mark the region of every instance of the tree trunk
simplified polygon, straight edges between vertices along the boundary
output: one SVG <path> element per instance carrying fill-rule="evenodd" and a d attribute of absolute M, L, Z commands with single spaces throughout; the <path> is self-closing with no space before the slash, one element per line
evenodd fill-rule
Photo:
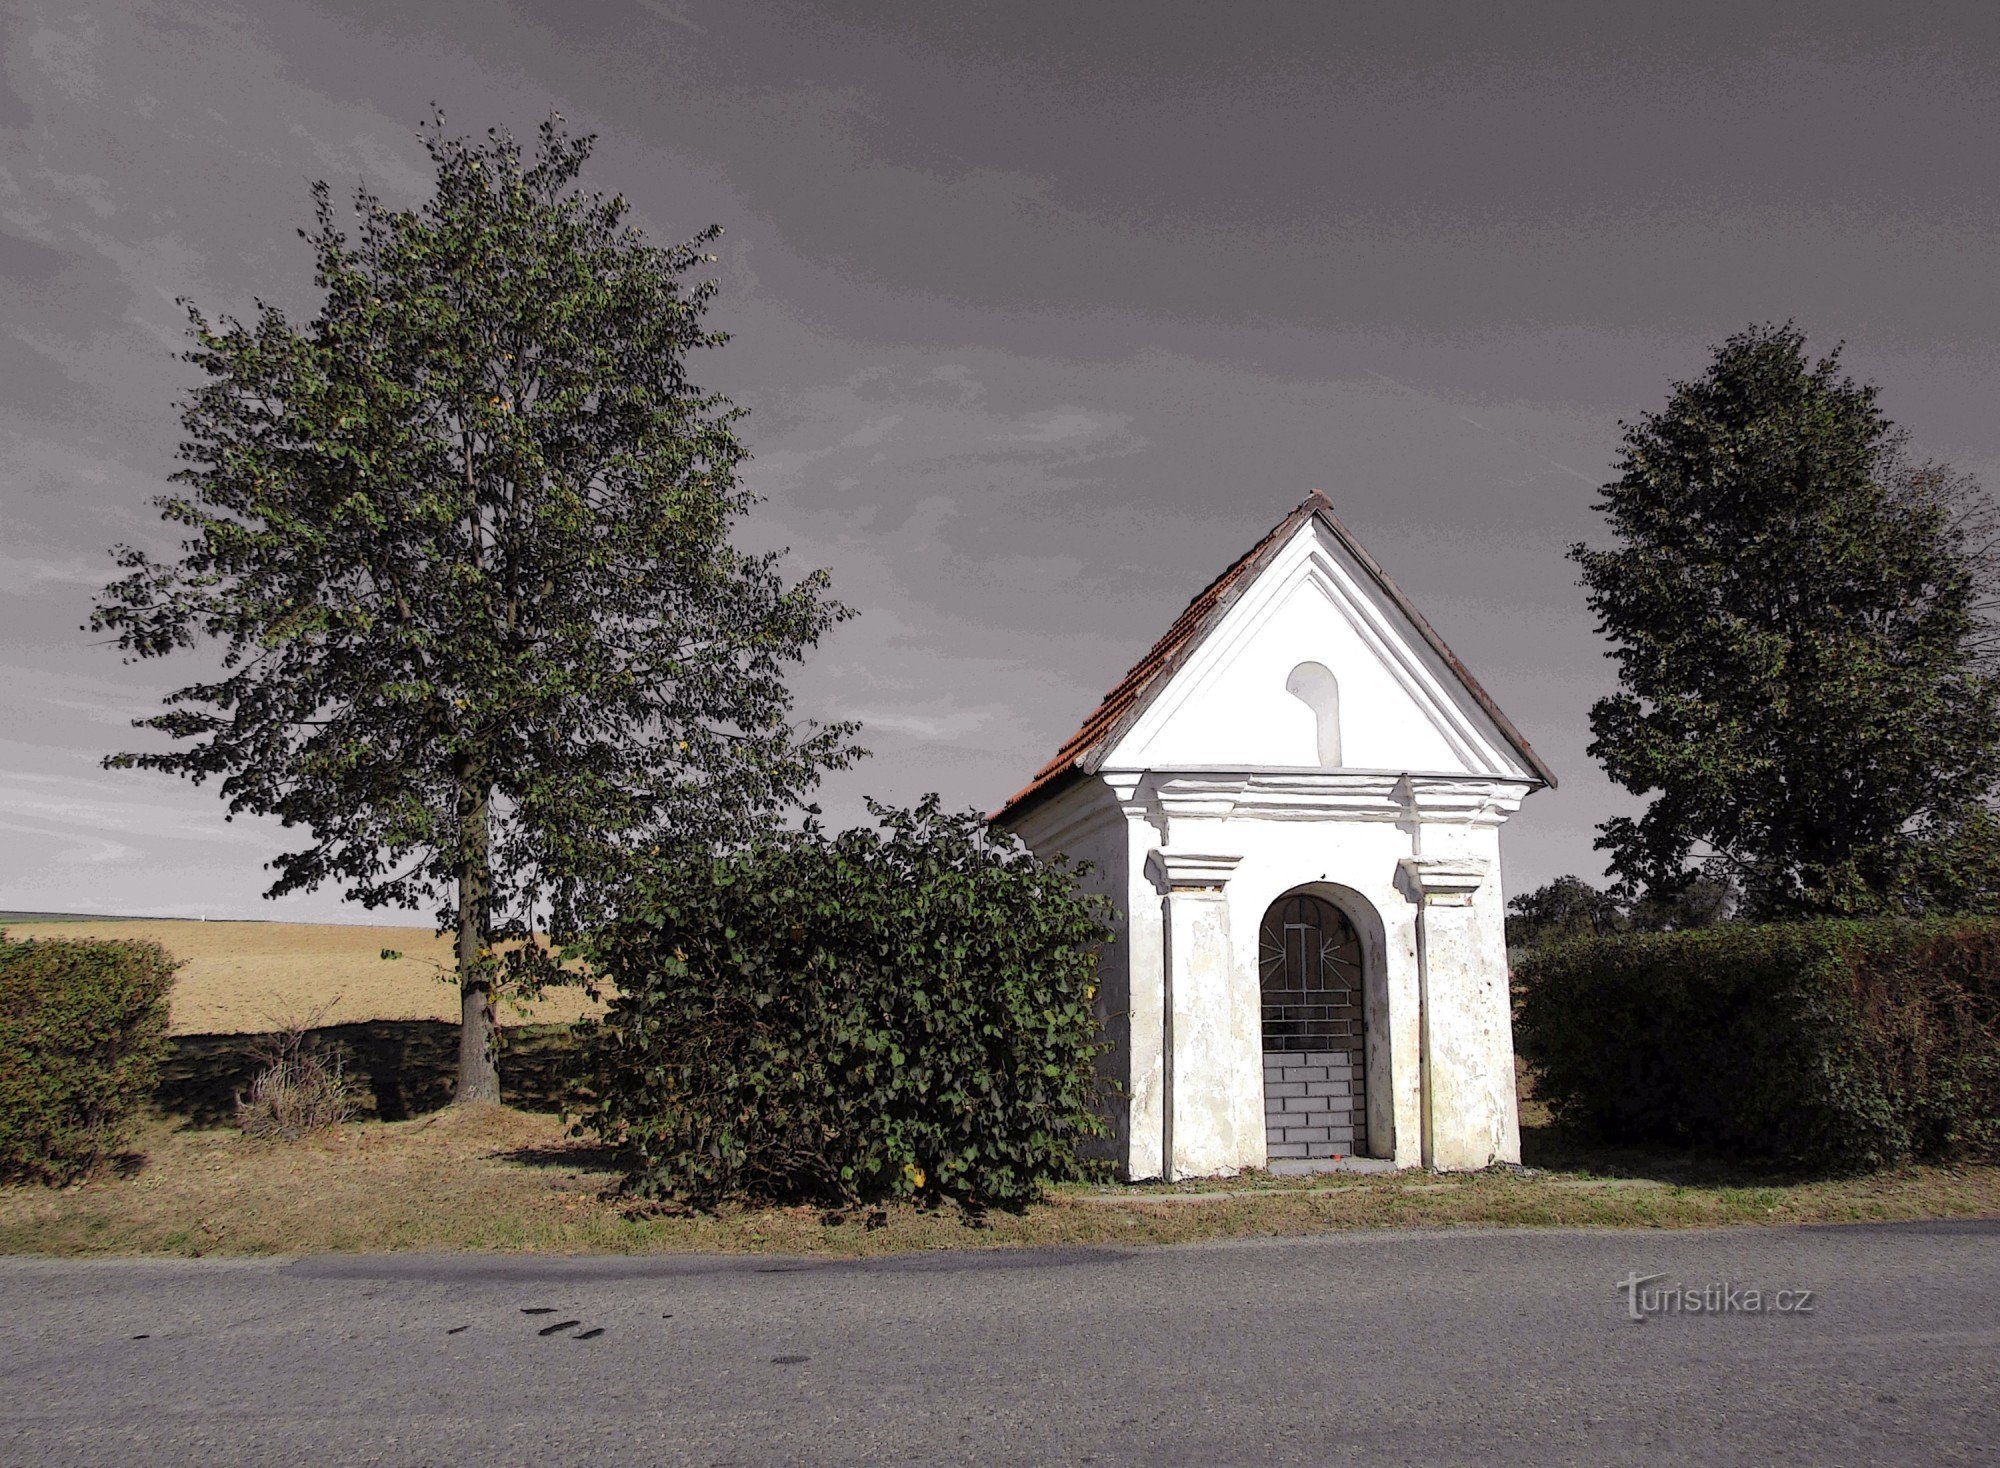
<path fill-rule="evenodd" d="M 461 1031 L 457 1087 L 452 1104 L 499 1103 L 500 1087 L 494 1050 L 495 1032 L 491 969 L 487 962 L 490 876 L 489 796 L 483 782 L 467 770 L 461 770 L 461 831 L 457 965 L 461 991 Z"/>

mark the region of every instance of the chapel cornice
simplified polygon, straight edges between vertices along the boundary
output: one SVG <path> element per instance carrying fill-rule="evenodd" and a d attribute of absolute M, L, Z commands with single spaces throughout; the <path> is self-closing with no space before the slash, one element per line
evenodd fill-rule
<path fill-rule="evenodd" d="M 1106 778 L 1119 777 L 1122 807 L 1133 814 L 1143 811 L 1158 822 L 1247 819 L 1412 822 L 1498 827 L 1516 810 L 1535 782 L 1461 773 L 1339 769 L 1190 769 L 1106 772 Z"/>

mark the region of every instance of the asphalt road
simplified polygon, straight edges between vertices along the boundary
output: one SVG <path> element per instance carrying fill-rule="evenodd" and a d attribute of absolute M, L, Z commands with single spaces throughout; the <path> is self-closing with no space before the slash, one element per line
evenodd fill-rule
<path fill-rule="evenodd" d="M 762 1259 L 317 1258 L 291 1262 L 0 1262 L 0 1460 L 8 1464 L 1249 1463 L 1989 1463 L 2000 1461 L 2000 1221 L 1713 1232 L 1399 1232 L 1126 1251 L 1106 1249 L 917 1256 L 858 1264 Z M 1736 1286 L 1735 1311 L 1631 1318 L 1629 1276 L 1661 1274 L 1642 1288 Z M 1777 1291 L 1813 1291 L 1806 1310 L 1772 1310 Z"/>

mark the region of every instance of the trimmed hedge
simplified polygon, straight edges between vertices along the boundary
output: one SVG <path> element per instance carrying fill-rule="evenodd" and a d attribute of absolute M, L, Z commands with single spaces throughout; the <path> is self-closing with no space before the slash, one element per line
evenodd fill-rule
<path fill-rule="evenodd" d="M 156 943 L 120 940 L 41 939 L 15 943 L 0 930 L 0 1178 L 61 1184 L 86 1174 L 123 1148 L 134 1112 L 152 1094 L 168 1044 L 168 995 L 177 965 Z"/>
<path fill-rule="evenodd" d="M 629 1162 L 628 1188 L 640 1196 L 708 1208 L 730 1197 L 844 1204 L 913 1197 L 1012 1207 L 1035 1200 L 1047 1182 L 1079 1175 L 1078 1142 L 1104 1130 L 1094 1109 L 1099 1023 L 1093 1011 L 1096 947 L 1110 937 L 1101 904 L 1076 893 L 1068 869 L 1038 861 L 1008 838 L 990 838 L 977 814 L 942 815 L 933 796 L 913 813 L 873 808 L 885 829 L 781 837 L 698 870 L 660 871 L 627 906 L 628 918 L 598 935 L 588 960 L 613 993 L 605 1018 L 580 1026 L 589 1054 L 578 1128 L 618 1148 Z"/>
<path fill-rule="evenodd" d="M 1555 1118 L 1607 1140 L 1691 1145 L 1823 1171 L 1861 1171 L 1911 1160 L 1990 1156 L 2000 1151 L 2000 920 L 1965 918 L 1923 921 L 1822 921 L 1766 925 L 1734 924 L 1667 934 L 1630 934 L 1559 942 L 1528 955 L 1517 971 L 1519 1045 Z"/>

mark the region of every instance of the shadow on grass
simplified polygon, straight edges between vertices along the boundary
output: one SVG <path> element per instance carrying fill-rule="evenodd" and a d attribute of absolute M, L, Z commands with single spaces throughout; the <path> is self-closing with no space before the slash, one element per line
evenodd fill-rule
<path fill-rule="evenodd" d="M 378 1021 L 328 1026 L 308 1032 L 307 1046 L 337 1049 L 344 1057 L 363 1117 L 394 1122 L 438 1110 L 450 1103 L 455 1087 L 459 1031 L 456 1025 L 433 1020 Z M 172 1054 L 163 1065 L 156 1098 L 162 1109 L 200 1127 L 232 1122 L 236 1095 L 247 1091 L 276 1036 L 255 1034 L 176 1036 Z M 541 1112 L 560 1111 L 577 1043 L 569 1025 L 524 1025 L 503 1027 L 499 1063 L 503 1103 L 520 1109 Z"/>
<path fill-rule="evenodd" d="M 568 1170 L 618 1173 L 624 1171 L 624 1160 L 616 1149 L 579 1140 L 550 1146 L 532 1146 L 513 1149 L 497 1154 L 502 1159 L 524 1166 Z"/>
<path fill-rule="evenodd" d="M 1662 1145 L 1630 1145 L 1610 1143 L 1549 1123 L 1536 1125 L 1524 1122 L 1521 1131 L 1523 1164 L 1529 1168 L 1610 1178 L 1652 1180 L 1676 1186 L 1714 1188 L 1781 1187 L 1829 1180 L 1838 1175 L 1822 1170 L 1805 1170 L 1692 1149 L 1678 1149 Z"/>
<path fill-rule="evenodd" d="M 1607 1178 L 1649 1180 L 1676 1186 L 1715 1188 L 1781 1187 L 1828 1180 L 1839 1174 L 1805 1170 L 1699 1149 L 1660 1144 L 1617 1144 L 1597 1139 L 1576 1128 L 1557 1124 L 1537 1092 L 1537 1074 L 1524 1058 L 1516 1057 L 1516 1092 L 1519 1105 L 1523 1165 L 1530 1168 Z"/>

